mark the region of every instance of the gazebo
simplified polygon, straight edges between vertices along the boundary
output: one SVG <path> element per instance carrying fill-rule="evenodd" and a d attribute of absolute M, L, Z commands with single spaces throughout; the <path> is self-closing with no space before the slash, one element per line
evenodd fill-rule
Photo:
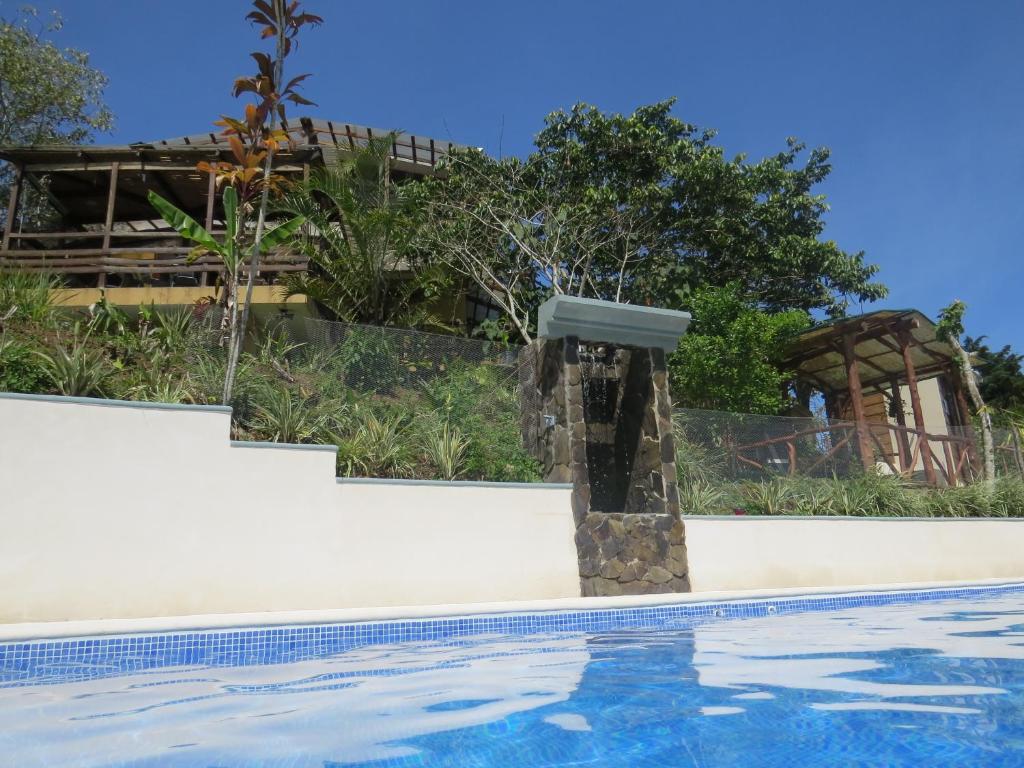
<path fill-rule="evenodd" d="M 974 478 L 979 470 L 974 431 L 971 426 L 969 405 L 954 360 L 953 350 L 936 336 L 936 325 L 917 309 L 882 310 L 823 323 L 800 335 L 788 350 L 782 365 L 794 372 L 797 385 L 820 392 L 825 401 L 830 430 L 846 432 L 832 444 L 837 447 L 854 440 L 864 469 L 872 469 L 883 461 L 892 473 L 909 477 L 919 471 L 929 485 L 956 485 Z M 940 376 L 942 380 L 940 388 L 945 424 L 927 423 L 920 382 Z M 913 425 L 907 424 L 903 398 L 905 393 L 909 396 Z"/>

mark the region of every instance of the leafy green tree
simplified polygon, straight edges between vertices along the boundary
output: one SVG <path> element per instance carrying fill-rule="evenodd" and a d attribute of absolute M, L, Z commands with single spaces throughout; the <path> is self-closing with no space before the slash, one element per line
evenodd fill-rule
<path fill-rule="evenodd" d="M 88 53 L 74 49 L 57 47 L 48 37 L 62 28 L 62 18 L 55 11 L 46 21 L 32 7 L 24 7 L 12 18 L 0 18 L 0 145 L 39 144 L 83 144 L 89 142 L 95 132 L 107 132 L 113 127 L 113 116 L 103 101 L 103 93 L 108 81 L 103 73 L 90 66 Z M 14 170 L 9 164 L 0 164 L 0 226 L 6 221 L 9 188 Z M 22 206 L 22 216 L 37 220 L 42 214 L 38 205 L 30 204 Z"/>
<path fill-rule="evenodd" d="M 732 284 L 721 288 L 706 288 L 696 291 L 686 303 L 694 318 L 690 331 L 682 339 L 678 349 L 669 359 L 673 399 L 679 406 L 745 413 L 778 414 L 785 404 L 783 388 L 792 375 L 779 367 L 779 356 L 791 339 L 810 325 L 807 313 L 795 310 L 772 314 L 753 306 L 744 296 L 740 285 Z"/>
<path fill-rule="evenodd" d="M 451 287 L 451 274 L 435 263 L 430 265 L 420 252 L 418 238 L 423 228 L 423 209 L 418 203 L 415 183 L 396 183 L 390 173 L 390 152 L 394 136 L 374 137 L 369 144 L 333 165 L 312 170 L 309 179 L 292 187 L 276 205 L 277 211 L 306 219 L 307 225 L 292 247 L 309 257 L 310 271 L 289 276 L 286 285 L 287 295 L 306 295 L 335 318 L 348 322 L 411 327 L 445 327 L 445 319 L 431 311 L 430 303 Z"/>
<path fill-rule="evenodd" d="M 982 397 L 987 405 L 993 409 L 1009 415 L 1024 415 L 1024 373 L 1021 366 L 1024 361 L 1024 356 L 1013 352 L 1008 344 L 997 351 L 990 348 L 985 342 L 985 335 L 976 338 L 966 337 L 963 344 L 964 348 L 972 357 L 974 369 L 980 374 L 979 389 Z"/>
<path fill-rule="evenodd" d="M 539 302 L 556 292 L 623 302 L 675 308 L 682 307 L 690 289 L 735 285 L 746 302 L 772 312 L 819 310 L 841 316 L 851 301 L 870 301 L 886 296 L 886 287 L 873 280 L 878 268 L 865 263 L 863 253 L 848 253 L 822 237 L 827 203 L 814 189 L 831 172 L 827 149 L 812 150 L 801 163 L 805 146 L 791 139 L 785 150 L 753 164 L 741 156 L 728 160 L 709 132 L 671 116 L 672 100 L 638 108 L 632 115 L 606 114 L 584 103 L 548 116 L 536 140 L 537 150 L 526 159 L 491 160 L 476 152 L 458 153 L 448 160 L 446 177 L 432 183 L 435 232 L 431 245 L 435 254 L 468 276 L 504 310 L 525 341 L 530 339 L 529 317 Z"/>
<path fill-rule="evenodd" d="M 638 108 L 632 115 L 606 114 L 585 103 L 549 115 L 536 141 L 536 184 L 564 200 L 576 201 L 608 224 L 610 247 L 596 267 L 600 275 L 616 277 L 622 260 L 635 257 L 626 277 L 626 295 L 631 303 L 678 306 L 682 284 L 698 287 L 738 284 L 749 299 L 772 311 L 821 309 L 832 315 L 842 315 L 850 301 L 870 301 L 886 296 L 886 288 L 872 279 L 878 268 L 864 263 L 863 253 L 846 253 L 833 242 L 821 239 L 827 202 L 813 190 L 832 171 L 827 148 L 813 149 L 801 165 L 804 145 L 790 138 L 784 151 L 751 164 L 742 155 L 730 160 L 713 141 L 716 133 L 684 122 L 671 115 L 674 99 Z M 616 286 L 599 284 L 597 292 L 610 299 Z M 622 248 L 628 238 L 633 246 Z"/>

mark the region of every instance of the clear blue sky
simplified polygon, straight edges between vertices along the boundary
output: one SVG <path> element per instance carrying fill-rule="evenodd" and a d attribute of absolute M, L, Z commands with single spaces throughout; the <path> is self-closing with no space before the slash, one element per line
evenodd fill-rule
<path fill-rule="evenodd" d="M 305 93 L 320 105 L 308 114 L 463 142 L 506 154 L 527 153 L 546 112 L 583 100 L 613 112 L 677 95 L 679 118 L 716 129 L 727 153 L 759 157 L 781 149 L 788 135 L 833 149 L 834 172 L 822 189 L 832 205 L 826 235 L 848 250 L 865 250 L 892 292 L 879 306 L 919 308 L 931 315 L 955 297 L 968 302 L 968 332 L 1024 351 L 1021 304 L 1024 296 L 1024 3 L 1012 1 L 739 2 L 555 0 L 506 3 L 391 0 L 387 3 L 308 0 L 303 5 L 326 18 L 323 28 L 306 33 L 291 71 L 313 72 Z M 93 62 L 111 77 L 107 100 L 118 120 L 111 142 L 146 140 L 204 131 L 219 113 L 238 109 L 228 90 L 234 76 L 251 70 L 247 52 L 255 48 L 255 34 L 243 18 L 249 4 L 241 0 L 49 0 L 38 7 L 57 7 L 67 21 L 57 40 L 92 52 Z M 0 13 L 8 14 L 23 1 L 0 0 Z"/>

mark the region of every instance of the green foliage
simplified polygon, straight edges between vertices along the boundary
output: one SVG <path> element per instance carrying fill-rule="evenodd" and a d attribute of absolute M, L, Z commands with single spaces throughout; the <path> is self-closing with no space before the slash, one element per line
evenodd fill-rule
<path fill-rule="evenodd" d="M 1019 423 L 1024 417 L 1024 372 L 1021 367 L 1024 360 L 1024 355 L 1014 353 L 1008 344 L 997 350 L 991 349 L 985 342 L 985 335 L 977 338 L 966 337 L 963 347 L 971 356 L 975 368 L 980 374 L 978 385 L 983 401 L 993 409 L 1003 423 Z"/>
<path fill-rule="evenodd" d="M 250 431 L 271 441 L 289 443 L 302 443 L 324 436 L 333 422 L 339 415 L 331 410 L 327 405 L 283 387 L 268 384 L 262 387 L 257 396 L 253 418 L 249 423 Z"/>
<path fill-rule="evenodd" d="M 0 326 L 6 322 L 28 321 L 36 323 L 49 324 L 57 311 L 52 302 L 51 291 L 62 286 L 61 280 L 56 276 L 39 272 L 0 272 Z"/>
<path fill-rule="evenodd" d="M 529 337 L 529 312 L 550 293 L 563 293 L 671 308 L 680 306 L 691 287 L 723 287 L 734 283 L 745 300 L 772 312 L 821 310 L 838 317 L 852 301 L 872 301 L 886 296 L 886 287 L 873 280 L 878 268 L 865 263 L 862 253 L 846 253 L 836 243 L 822 239 L 827 202 L 815 189 L 831 172 L 828 149 L 815 149 L 804 155 L 805 146 L 791 139 L 783 151 L 753 163 L 740 156 L 728 160 L 722 148 L 713 143 L 714 134 L 672 117 L 673 100 L 640 107 L 632 115 L 606 114 L 584 103 L 549 115 L 536 139 L 537 150 L 523 162 L 515 158 L 494 161 L 476 152 L 457 153 L 448 160 L 446 178 L 433 182 L 431 245 L 436 253 L 475 281 L 480 290 L 502 306 L 525 340 Z"/>
<path fill-rule="evenodd" d="M 428 459 L 437 469 L 442 480 L 454 480 L 460 476 L 465 468 L 467 451 L 470 446 L 470 441 L 456 428 L 446 422 L 439 428 L 429 430 L 422 440 L 422 448 Z"/>
<path fill-rule="evenodd" d="M 395 347 L 383 333 L 368 330 L 364 332 L 356 330 L 347 334 L 337 352 L 337 362 L 344 371 L 345 382 L 351 387 L 364 391 L 377 390 L 390 393 L 402 380 L 402 372 Z"/>
<path fill-rule="evenodd" d="M 44 21 L 35 9 L 25 6 L 12 17 L 0 18 L 0 145 L 88 144 L 94 132 L 107 132 L 113 127 L 112 115 L 103 102 L 103 93 L 108 81 L 104 74 L 90 66 L 88 54 L 76 49 L 59 47 L 49 38 L 62 28 L 62 19 L 55 11 Z M 41 195 L 38 199 L 27 195 L 20 208 L 20 219 L 37 224 L 52 214 Z M 0 227 L 6 221 L 7 192 L 13 170 L 12 166 L 0 163 Z"/>
<path fill-rule="evenodd" d="M 1000 477 L 991 487 L 982 483 L 950 488 L 922 488 L 903 484 L 897 477 L 866 474 L 842 479 L 776 478 L 759 482 L 747 482 L 736 485 L 728 482 L 709 483 L 698 481 L 680 485 L 681 507 L 685 514 L 719 514 L 731 512 L 734 507 L 750 515 L 889 517 L 1024 517 L 1024 479 L 1017 477 Z"/>
<path fill-rule="evenodd" d="M 10 338 L 5 333 L 0 335 L 0 391 L 35 393 L 44 392 L 49 379 L 47 372 L 41 359 L 30 346 Z"/>
<path fill-rule="evenodd" d="M 424 386 L 430 410 L 436 411 L 441 418 L 472 439 L 466 453 L 466 474 L 491 480 L 530 482 L 540 480 L 539 464 L 523 450 L 518 417 L 518 404 L 514 389 L 499 377 L 508 373 L 490 366 L 455 367 L 448 375 L 433 380 Z"/>
<path fill-rule="evenodd" d="M 390 173 L 390 156 L 394 135 L 375 137 L 367 145 L 329 167 L 314 169 L 307 180 L 294 186 L 276 205 L 278 211 L 308 220 L 308 225 L 294 247 L 309 258 L 312 268 L 309 272 L 291 274 L 286 285 L 286 295 L 304 295 L 315 301 L 334 318 L 348 322 L 409 327 L 445 327 L 445 322 L 432 311 L 431 304 L 453 287 L 450 273 L 425 260 L 416 241 L 423 227 L 423 211 L 412 185 L 395 182 Z"/>
<path fill-rule="evenodd" d="M 88 345 L 88 336 L 78 337 L 76 328 L 76 335 L 70 346 L 59 345 L 49 353 L 36 351 L 42 362 L 42 369 L 49 382 L 60 394 L 70 396 L 101 396 L 103 392 L 103 384 L 110 372 L 109 363 L 100 351 Z"/>
<path fill-rule="evenodd" d="M 784 407 L 783 388 L 791 374 L 780 369 L 778 361 L 788 342 L 810 324 L 805 312 L 795 311 L 770 314 L 748 304 L 736 284 L 724 288 L 697 290 L 687 304 L 695 318 L 689 333 L 682 338 L 677 352 L 672 355 L 669 362 L 674 397 L 679 404 L 688 407 L 744 413 L 776 414 Z"/>
<path fill-rule="evenodd" d="M 871 281 L 878 268 L 863 263 L 863 254 L 846 254 L 834 242 L 821 240 L 827 203 L 812 190 L 831 173 L 828 149 L 813 149 L 800 166 L 804 145 L 791 138 L 783 151 L 751 164 L 742 155 L 728 160 L 723 149 L 712 142 L 716 133 L 684 122 L 671 115 L 674 99 L 638 108 L 632 115 L 606 114 L 585 103 L 549 115 L 536 141 L 537 183 L 568 201 L 576 201 L 609 222 L 609 244 L 621 244 L 628 233 L 638 244 L 628 250 L 643 253 L 626 275 L 630 302 L 674 306 L 681 286 L 741 285 L 745 295 L 771 310 L 818 309 L 841 315 L 850 296 L 862 301 L 884 297 L 885 287 Z M 597 261 L 603 274 L 613 274 L 623 250 L 614 248 Z M 606 296 L 612 293 L 610 286 L 599 291 Z"/>
<path fill-rule="evenodd" d="M 400 416 L 380 417 L 367 408 L 357 413 L 354 428 L 348 435 L 334 435 L 334 441 L 338 448 L 338 472 L 344 476 L 403 477 L 411 471 L 412 462 L 407 445 L 407 426 Z"/>

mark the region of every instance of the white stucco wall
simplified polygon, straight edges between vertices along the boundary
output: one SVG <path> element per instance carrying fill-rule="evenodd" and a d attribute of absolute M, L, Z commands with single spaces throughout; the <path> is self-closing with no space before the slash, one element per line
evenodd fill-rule
<path fill-rule="evenodd" d="M 12 397 L 0 395 L 0 623 L 513 600 L 580 596 L 569 489 L 562 487 L 493 487 L 464 484 L 337 483 L 333 451 L 230 443 L 228 410 L 146 407 Z"/>
<path fill-rule="evenodd" d="M 810 518 L 702 517 L 686 517 L 685 522 L 691 584 L 694 592 L 812 586 L 818 587 L 1024 577 L 1024 519 L 980 519 Z"/>
<path fill-rule="evenodd" d="M 77 620 L 434 605 L 578 597 L 580 592 L 569 488 L 554 486 L 335 481 L 333 450 L 230 443 L 228 410 L 133 405 L 0 395 L 0 624 Z M 691 582 L 697 592 L 1024 577 L 1024 521 L 686 517 L 685 523 Z"/>

